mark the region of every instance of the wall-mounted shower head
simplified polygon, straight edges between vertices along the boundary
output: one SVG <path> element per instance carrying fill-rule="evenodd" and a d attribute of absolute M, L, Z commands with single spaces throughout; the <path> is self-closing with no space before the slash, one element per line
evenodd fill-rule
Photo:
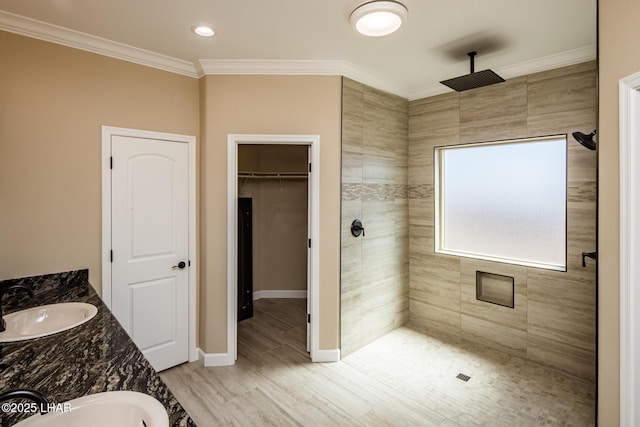
<path fill-rule="evenodd" d="M 572 135 L 579 143 L 585 147 L 590 150 L 596 150 L 596 143 L 593 139 L 596 133 L 596 129 L 592 133 L 588 134 L 588 135 L 581 132 L 573 132 Z"/>
<path fill-rule="evenodd" d="M 505 80 L 490 69 L 478 72 L 474 72 L 474 58 L 477 53 L 474 51 L 468 53 L 470 60 L 470 74 L 465 75 L 439 82 L 459 92 L 467 90 L 486 86 L 498 83 L 504 82 Z"/>

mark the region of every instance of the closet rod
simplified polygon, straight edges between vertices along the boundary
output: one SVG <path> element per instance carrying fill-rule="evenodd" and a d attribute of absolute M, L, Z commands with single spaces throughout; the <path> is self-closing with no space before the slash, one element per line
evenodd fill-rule
<path fill-rule="evenodd" d="M 305 173 L 277 172 L 271 172 L 267 173 L 261 172 L 239 172 L 238 175 L 239 178 L 254 179 L 295 179 L 308 178 L 308 175 Z"/>

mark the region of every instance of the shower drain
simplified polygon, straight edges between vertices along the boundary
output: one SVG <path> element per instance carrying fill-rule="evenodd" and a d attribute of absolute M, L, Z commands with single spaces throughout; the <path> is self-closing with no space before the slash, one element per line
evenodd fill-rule
<path fill-rule="evenodd" d="M 456 378 L 457 378 L 465 382 L 469 381 L 469 380 L 471 377 L 461 373 L 459 373 Z"/>

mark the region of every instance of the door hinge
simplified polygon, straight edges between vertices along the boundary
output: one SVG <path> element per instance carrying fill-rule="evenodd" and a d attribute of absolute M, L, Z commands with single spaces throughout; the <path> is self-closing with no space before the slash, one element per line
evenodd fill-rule
<path fill-rule="evenodd" d="M 308 242 L 308 247 L 311 248 L 311 240 L 309 237 Z"/>
<path fill-rule="evenodd" d="M 311 319 L 309 312 L 307 315 L 307 323 L 310 323 Z"/>
<path fill-rule="evenodd" d="M 113 262 L 113 250 L 110 250 L 110 262 Z"/>
<path fill-rule="evenodd" d="M 110 160 L 110 169 L 113 169 L 113 158 L 111 155 Z"/>
<path fill-rule="evenodd" d="M 308 172 L 311 173 L 312 171 L 312 165 L 310 162 L 308 165 Z"/>

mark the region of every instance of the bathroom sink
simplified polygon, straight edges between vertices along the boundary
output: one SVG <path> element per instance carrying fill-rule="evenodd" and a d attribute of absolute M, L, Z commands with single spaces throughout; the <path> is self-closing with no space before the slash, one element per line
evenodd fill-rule
<path fill-rule="evenodd" d="M 55 405 L 55 410 L 43 415 L 36 414 L 16 424 L 15 427 L 84 427 L 88 426 L 95 427 L 110 427 L 114 426 L 125 427 L 169 427 L 168 415 L 163 405 L 153 397 L 142 393 L 130 391 L 113 391 L 88 395 L 60 404 Z"/>
<path fill-rule="evenodd" d="M 63 303 L 40 306 L 27 309 L 5 315 L 4 319 L 6 323 L 6 330 L 0 333 L 0 343 L 26 340 L 50 335 L 70 329 L 80 325 L 92 319 L 97 313 L 97 308 L 92 304 L 76 302 Z"/>

